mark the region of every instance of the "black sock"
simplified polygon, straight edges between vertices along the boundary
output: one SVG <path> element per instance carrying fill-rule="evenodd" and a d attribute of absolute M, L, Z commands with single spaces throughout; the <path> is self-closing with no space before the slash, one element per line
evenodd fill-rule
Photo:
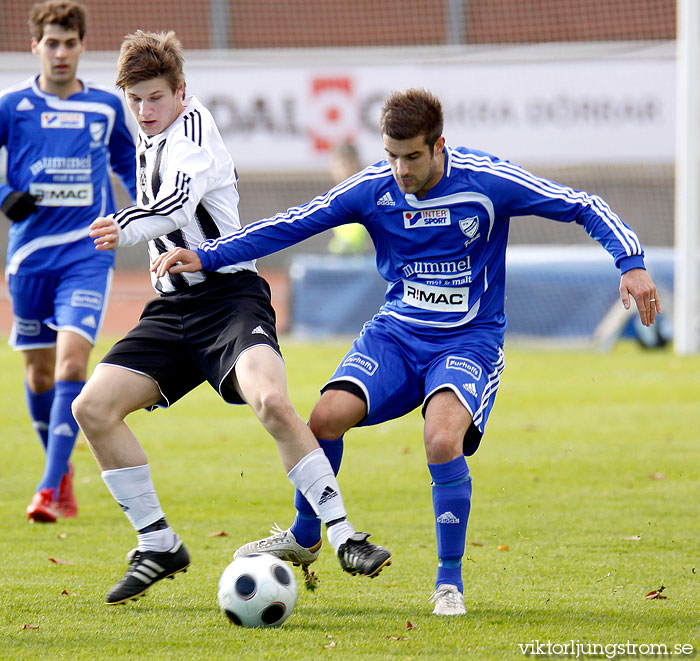
<path fill-rule="evenodd" d="M 142 529 L 138 530 L 139 534 L 149 533 L 168 528 L 168 525 L 165 517 L 164 517 L 147 526 Z"/>

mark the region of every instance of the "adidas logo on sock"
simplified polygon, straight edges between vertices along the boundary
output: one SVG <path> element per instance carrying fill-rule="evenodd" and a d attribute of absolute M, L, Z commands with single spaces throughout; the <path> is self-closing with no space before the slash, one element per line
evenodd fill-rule
<path fill-rule="evenodd" d="M 377 206 L 395 206 L 395 203 L 390 193 L 391 192 L 387 192 L 377 200 Z"/>
<path fill-rule="evenodd" d="M 460 521 L 458 517 L 457 517 L 449 511 L 447 511 L 436 518 L 437 523 L 446 524 L 458 524 Z"/>
<path fill-rule="evenodd" d="M 338 495 L 336 491 L 329 486 L 326 486 L 318 502 L 318 505 L 322 505 L 331 499 Z"/>
<path fill-rule="evenodd" d="M 73 430 L 68 423 L 62 423 L 58 425 L 53 429 L 54 435 L 57 435 L 70 437 L 74 435 L 74 431 Z"/>
<path fill-rule="evenodd" d="M 35 107 L 28 98 L 25 97 L 17 104 L 16 109 L 18 111 L 22 111 L 33 110 Z"/>
<path fill-rule="evenodd" d="M 265 331 L 261 326 L 257 326 L 256 328 L 251 331 L 251 334 L 262 334 L 266 336 L 267 337 L 269 337 L 267 333 Z"/>

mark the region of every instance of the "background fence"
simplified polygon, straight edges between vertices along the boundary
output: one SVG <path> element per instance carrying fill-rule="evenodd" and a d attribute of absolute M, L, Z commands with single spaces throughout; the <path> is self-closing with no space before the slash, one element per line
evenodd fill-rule
<path fill-rule="evenodd" d="M 542 175 L 601 196 L 636 230 L 645 246 L 672 247 L 674 239 L 674 151 L 676 0 L 389 0 L 379 3 L 368 0 L 198 0 L 140 3 L 135 0 L 89 1 L 88 50 L 81 63 L 81 75 L 109 84 L 114 80 L 114 63 L 123 35 L 136 29 L 176 31 L 185 48 L 188 88 L 211 108 L 235 159 L 240 176 L 241 216 L 245 223 L 311 199 L 333 184 L 328 168 L 330 151 L 337 142 L 355 141 L 365 165 L 383 157 L 376 122 L 382 98 L 391 90 L 415 85 L 432 88 L 445 102 L 447 143 L 469 145 L 515 161 Z M 32 1 L 14 0 L 0 4 L 0 81 L 2 88 L 36 71 L 37 62 L 29 53 L 27 17 Z M 512 222 L 511 245 L 583 246 L 591 242 L 581 229 L 526 217 Z M 300 254 L 326 254 L 329 237 L 321 235 L 285 252 L 259 260 L 263 271 L 285 272 Z M 120 269 L 144 268 L 146 251 L 138 248 L 123 251 L 117 260 Z"/>

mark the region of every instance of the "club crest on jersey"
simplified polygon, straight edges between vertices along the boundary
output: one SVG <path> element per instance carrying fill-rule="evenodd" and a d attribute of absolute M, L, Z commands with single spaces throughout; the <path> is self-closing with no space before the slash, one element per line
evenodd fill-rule
<path fill-rule="evenodd" d="M 479 223 L 478 216 L 474 216 L 458 220 L 461 232 L 469 239 L 464 243 L 464 247 L 466 247 L 479 238 L 480 234 L 478 233 L 479 227 Z"/>
<path fill-rule="evenodd" d="M 451 224 L 449 209 L 432 209 L 428 210 L 403 212 L 404 228 L 409 229 L 420 227 L 447 226 Z"/>
<path fill-rule="evenodd" d="M 83 113 L 79 112 L 41 112 L 41 128 L 66 129 L 83 129 L 85 126 L 85 117 Z"/>
<path fill-rule="evenodd" d="M 89 126 L 89 130 L 93 144 L 94 143 L 100 144 L 102 140 L 105 133 L 105 127 L 104 123 L 100 122 L 91 122 Z"/>

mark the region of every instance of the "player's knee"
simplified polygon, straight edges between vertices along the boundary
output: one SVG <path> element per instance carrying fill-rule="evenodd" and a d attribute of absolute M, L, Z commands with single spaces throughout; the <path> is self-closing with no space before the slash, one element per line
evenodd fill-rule
<path fill-rule="evenodd" d="M 453 459 L 461 455 L 463 451 L 462 445 L 463 439 L 445 429 L 438 429 L 426 434 L 424 439 L 426 451 L 426 455 L 429 463 L 444 463 Z"/>
<path fill-rule="evenodd" d="M 75 398 L 72 404 L 72 411 L 74 418 L 85 434 L 89 438 L 93 432 L 105 427 L 110 415 L 110 411 L 104 400 L 94 395 L 89 388 L 84 388 L 80 394 Z"/>
<path fill-rule="evenodd" d="M 309 422 L 309 427 L 316 438 L 327 439 L 335 439 L 341 436 L 347 431 L 347 427 L 344 421 L 338 418 L 337 413 L 328 407 L 318 406 L 312 410 Z"/>
<path fill-rule="evenodd" d="M 28 367 L 26 371 L 25 378 L 27 384 L 29 388 L 33 393 L 39 394 L 49 391 L 54 385 L 54 379 L 52 370 L 36 368 L 37 367 Z"/>
<path fill-rule="evenodd" d="M 295 416 L 295 412 L 289 398 L 283 393 L 273 388 L 259 395 L 258 402 L 252 405 L 258 417 L 266 427 L 289 426 L 291 418 Z"/>
<path fill-rule="evenodd" d="M 56 376 L 57 380 L 68 381 L 84 381 L 86 377 L 87 367 L 84 361 L 80 358 L 68 357 L 59 361 L 56 366 Z"/>

